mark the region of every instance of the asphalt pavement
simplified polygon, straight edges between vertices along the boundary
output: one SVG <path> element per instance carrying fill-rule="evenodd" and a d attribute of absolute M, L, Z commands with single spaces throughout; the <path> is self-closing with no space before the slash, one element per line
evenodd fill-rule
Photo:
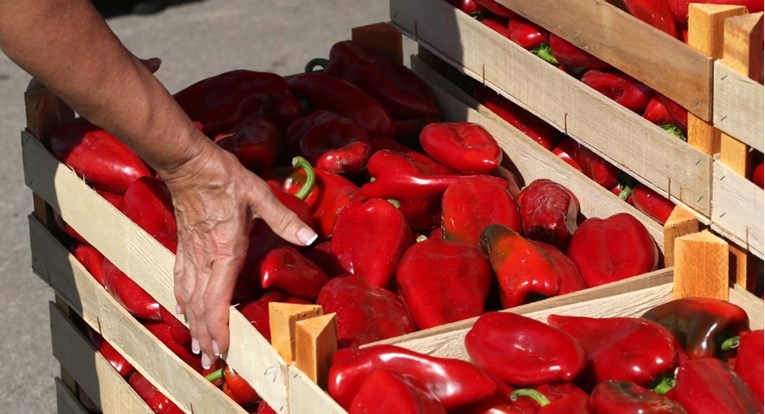
<path fill-rule="evenodd" d="M 352 27 L 390 20 L 387 0 L 330 0 L 310 2 L 295 0 L 207 0 L 194 2 L 180 1 L 160 13 L 149 15 L 110 13 L 107 21 L 112 29 L 127 47 L 138 57 L 161 57 L 163 65 L 156 75 L 172 93 L 200 79 L 234 69 L 247 69 L 287 74 L 300 72 L 307 61 L 316 56 L 326 57 L 333 42 L 349 38 Z M 53 299 L 53 291 L 31 272 L 27 216 L 32 210 L 32 195 L 24 184 L 21 161 L 20 132 L 25 126 L 23 92 L 31 78 L 0 52 L 0 195 L 0 278 L 0 358 L 4 379 L 0 383 L 0 411 L 4 413 L 56 413 L 54 379 L 60 368 L 51 353 L 48 302 Z"/>

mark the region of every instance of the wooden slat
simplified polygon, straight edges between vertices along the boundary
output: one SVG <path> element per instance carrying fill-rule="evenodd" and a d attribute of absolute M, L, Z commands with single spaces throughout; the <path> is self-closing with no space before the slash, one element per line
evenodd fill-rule
<path fill-rule="evenodd" d="M 765 110 L 763 106 L 764 96 L 762 85 L 737 72 L 723 62 L 717 61 L 715 65 L 714 84 L 714 122 L 715 126 L 749 146 L 761 152 L 765 151 L 765 146 L 763 120 L 763 114 Z"/>
<path fill-rule="evenodd" d="M 765 207 L 763 190 L 747 179 L 741 176 L 717 160 L 714 164 L 713 191 L 715 195 L 712 214 L 712 229 L 722 235 L 727 239 L 746 249 L 761 259 L 763 258 L 763 247 L 765 243 L 765 236 L 763 226 L 763 212 Z"/>
<path fill-rule="evenodd" d="M 675 298 L 692 297 L 705 297 L 724 300 L 728 299 L 729 289 L 728 268 L 729 270 L 728 244 L 722 239 L 707 231 L 701 232 L 677 238 L 675 242 L 675 275 L 673 295 Z"/>
<path fill-rule="evenodd" d="M 151 414 L 153 411 L 100 353 L 90 343 L 55 305 L 51 303 L 50 310 L 52 345 L 53 354 L 56 358 L 72 375 L 79 385 L 101 409 L 104 414 L 128 412 Z"/>
<path fill-rule="evenodd" d="M 729 301 L 739 306 L 744 309 L 749 317 L 751 329 L 763 329 L 765 322 L 765 317 L 764 312 L 765 307 L 762 299 L 754 295 L 741 286 L 736 285 L 730 290 L 729 297 Z"/>
<path fill-rule="evenodd" d="M 664 263 L 666 267 L 674 266 L 674 253 L 675 241 L 678 237 L 698 232 L 700 229 L 700 224 L 694 216 L 684 208 L 679 206 L 674 208 L 670 216 L 664 226 Z"/>
<path fill-rule="evenodd" d="M 289 371 L 289 411 L 284 410 L 276 412 L 285 413 L 287 412 L 296 414 L 309 413 L 334 414 L 346 414 L 347 412 L 302 371 L 294 366 L 290 366 Z"/>
<path fill-rule="evenodd" d="M 423 0 L 415 2 L 391 0 L 391 16 L 394 24 L 408 36 L 412 37 L 435 54 L 472 77 L 487 84 L 499 92 L 587 146 L 639 180 L 706 217 L 710 214 L 711 157 L 679 140 L 674 139 L 663 130 L 557 69 L 485 26 L 441 0 Z M 526 2 L 528 4 L 548 4 L 548 1 Z M 657 45 L 651 45 L 652 53 L 659 49 Z M 563 10 L 563 6 L 555 5 L 554 9 Z"/>
<path fill-rule="evenodd" d="M 55 378 L 55 383 L 57 406 L 57 414 L 88 414 L 88 412 L 80 403 L 77 398 L 60 378 Z"/>
<path fill-rule="evenodd" d="M 320 305 L 271 302 L 268 304 L 269 320 L 269 326 L 271 334 L 271 343 L 275 349 L 287 364 L 294 362 L 296 350 L 295 326 L 298 321 L 317 316 L 322 315 L 323 311 Z"/>
<path fill-rule="evenodd" d="M 323 389 L 327 387 L 327 377 L 332 357 L 337 349 L 336 313 L 329 314 L 297 321 L 295 334 L 296 348 L 295 366 L 307 374 L 309 378 Z"/>

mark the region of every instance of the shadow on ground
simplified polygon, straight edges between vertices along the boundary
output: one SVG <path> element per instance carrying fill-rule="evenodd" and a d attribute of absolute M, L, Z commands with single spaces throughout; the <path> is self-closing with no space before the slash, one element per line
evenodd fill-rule
<path fill-rule="evenodd" d="M 104 18 L 109 18 L 133 14 L 140 15 L 146 15 L 158 13 L 170 7 L 188 3 L 204 1 L 205 0 L 93 0 L 93 4 Z"/>

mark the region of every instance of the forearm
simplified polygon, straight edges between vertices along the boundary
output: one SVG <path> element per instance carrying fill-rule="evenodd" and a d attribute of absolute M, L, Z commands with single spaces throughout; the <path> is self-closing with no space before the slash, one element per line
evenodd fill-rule
<path fill-rule="evenodd" d="M 142 156 L 147 162 L 160 171 L 171 171 L 210 146 L 211 142 L 196 131 L 187 117 L 158 80 L 123 46 L 88 0 L 48 0 L 42 1 L 6 0 L 0 3 L 0 47 L 16 63 L 58 95 L 81 115 L 122 139 Z"/>

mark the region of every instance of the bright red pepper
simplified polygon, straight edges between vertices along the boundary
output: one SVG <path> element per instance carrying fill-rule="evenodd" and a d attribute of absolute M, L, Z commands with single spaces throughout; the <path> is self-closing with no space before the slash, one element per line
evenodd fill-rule
<path fill-rule="evenodd" d="M 667 0 L 672 13 L 677 23 L 681 27 L 687 27 L 688 21 L 688 8 L 690 3 L 722 4 L 727 5 L 738 5 L 745 6 L 749 13 L 763 12 L 763 0 Z"/>
<path fill-rule="evenodd" d="M 542 392 L 532 389 L 520 389 L 514 391 L 511 395 L 513 399 L 517 399 L 525 397 L 533 399 L 541 408 L 535 413 L 540 414 L 591 414 L 592 412 L 589 408 L 589 399 L 587 395 L 575 394 L 570 394 L 555 400 L 552 400 Z"/>
<path fill-rule="evenodd" d="M 596 414 L 624 414 L 645 413 L 668 414 L 686 414 L 685 409 L 678 403 L 668 398 L 632 382 L 624 381 L 609 380 L 599 383 L 593 390 L 591 396 L 591 403 L 593 410 Z"/>
<path fill-rule="evenodd" d="M 508 30 L 508 19 L 503 17 L 489 14 L 485 16 L 481 15 L 479 21 L 484 25 L 490 28 L 501 35 L 508 38 L 510 34 Z"/>
<path fill-rule="evenodd" d="M 256 412 L 256 414 L 277 414 L 275 410 L 274 410 L 264 401 L 262 401 L 258 406 L 258 408 Z"/>
<path fill-rule="evenodd" d="M 589 70 L 581 76 L 581 81 L 585 84 L 603 94 L 631 111 L 642 114 L 648 104 L 653 92 L 650 88 L 634 79 L 620 72 L 605 72 L 598 70 Z"/>
<path fill-rule="evenodd" d="M 723 414 L 754 414 L 763 413 L 763 408 L 757 397 L 734 371 L 724 362 L 715 358 L 689 359 L 680 364 L 677 374 L 675 387 L 665 395 L 670 398 L 680 403 L 686 410 L 688 414 L 704 414 L 708 413 Z"/>
<path fill-rule="evenodd" d="M 396 279 L 397 285 L 419 329 L 424 329 L 477 316 L 483 313 L 491 284 L 492 270 L 488 261 L 476 244 L 430 238 L 415 244 L 408 248 L 401 259 L 396 270 Z"/>
<path fill-rule="evenodd" d="M 50 142 L 52 154 L 59 160 L 73 169 L 78 176 L 82 177 L 97 190 L 103 190 L 122 194 L 138 178 L 152 175 L 151 170 L 137 154 L 119 139 L 100 128 L 82 119 L 60 124 L 51 131 Z"/>
<path fill-rule="evenodd" d="M 127 379 L 135 370 L 132 364 L 96 331 L 89 326 L 85 326 L 85 331 L 86 335 L 89 340 L 99 352 L 123 378 Z"/>
<path fill-rule="evenodd" d="M 679 32 L 673 15 L 667 0 L 622 0 L 627 12 L 646 23 L 662 31 L 675 38 L 678 38 Z"/>
<path fill-rule="evenodd" d="M 125 193 L 124 198 L 122 212 L 135 223 L 172 252 L 176 252 L 178 230 L 176 222 L 175 213 L 171 194 L 165 183 L 159 179 L 152 177 L 142 177 L 132 183 Z"/>
<path fill-rule="evenodd" d="M 269 302 L 278 302 L 298 304 L 310 304 L 307 301 L 287 295 L 286 293 L 278 291 L 271 291 L 263 294 L 261 297 L 246 304 L 239 309 L 241 313 L 264 338 L 270 342 L 271 338 L 270 329 Z"/>
<path fill-rule="evenodd" d="M 568 71 L 575 74 L 584 72 L 588 69 L 609 69 L 611 65 L 595 57 L 556 35 L 550 32 L 550 46 L 552 54 L 560 64 Z"/>
<path fill-rule="evenodd" d="M 577 219 L 580 211 L 578 199 L 569 189 L 548 179 L 537 179 L 524 188 L 519 195 L 518 200 L 524 234 L 530 239 L 550 244 L 564 251 L 571 237 L 577 229 Z"/>
<path fill-rule="evenodd" d="M 201 374 L 204 370 L 201 364 L 201 356 L 193 353 L 189 345 L 182 345 L 175 341 L 172 334 L 170 325 L 169 325 L 162 321 L 158 322 L 144 323 L 144 327 L 170 350 L 190 367 Z"/>
<path fill-rule="evenodd" d="M 364 344 L 405 334 L 416 330 L 416 326 L 406 305 L 394 294 L 388 290 L 370 285 L 366 280 L 354 275 L 335 277 L 324 286 L 317 299 L 316 303 L 322 306 L 325 313 L 337 312 L 337 335 L 339 347 L 359 346 Z"/>
<path fill-rule="evenodd" d="M 304 73 L 289 77 L 288 82 L 293 93 L 308 100 L 315 110 L 328 110 L 345 116 L 351 119 L 366 132 L 369 137 L 388 136 L 393 136 L 395 132 L 392 119 L 389 113 L 378 101 L 356 86 L 340 78 L 322 73 Z"/>
<path fill-rule="evenodd" d="M 294 296 L 308 300 L 315 300 L 323 286 L 329 281 L 329 277 L 316 265 L 305 257 L 296 249 L 289 245 L 274 247 L 264 255 L 259 267 L 261 286 L 265 289 L 278 288 Z"/>
<path fill-rule="evenodd" d="M 479 7 L 474 0 L 446 0 L 460 10 L 468 14 L 473 14 L 481 11 Z"/>
<path fill-rule="evenodd" d="M 206 379 L 212 382 L 224 378 L 223 388 L 223 392 L 238 404 L 243 407 L 253 406 L 261 401 L 261 397 L 257 393 L 249 384 L 247 381 L 238 374 L 228 365 L 217 370 L 210 374 L 206 375 Z"/>
<path fill-rule="evenodd" d="M 547 244 L 526 239 L 510 228 L 499 224 L 490 224 L 482 233 L 480 242 L 490 261 L 499 282 L 500 296 L 503 307 L 509 308 L 541 298 L 560 295 L 583 289 L 585 286 L 579 272 L 572 262 L 556 248 Z"/>
<path fill-rule="evenodd" d="M 676 122 L 662 102 L 655 94 L 649 101 L 642 115 L 647 120 L 657 125 L 672 124 Z"/>
<path fill-rule="evenodd" d="M 348 408 L 366 378 L 376 370 L 385 369 L 417 380 L 435 395 L 448 410 L 467 404 L 480 401 L 493 395 L 497 388 L 495 382 L 485 373 L 473 364 L 462 360 L 434 357 L 392 345 L 377 345 L 355 350 L 342 349 L 335 353 L 329 372 L 328 392 L 341 406 Z"/>
<path fill-rule="evenodd" d="M 655 93 L 655 94 L 667 110 L 674 120 L 674 124 L 680 126 L 684 131 L 688 131 L 688 110 L 678 104 L 674 101 L 661 94 Z"/>
<path fill-rule="evenodd" d="M 356 395 L 353 399 L 348 414 L 388 414 L 392 413 L 401 414 L 446 414 L 446 410 L 435 394 L 414 378 L 405 376 L 395 372 L 384 369 L 380 369 L 373 372 L 362 382 Z"/>
<path fill-rule="evenodd" d="M 104 256 L 99 251 L 89 244 L 84 244 L 76 242 L 70 246 L 69 250 L 74 256 L 94 278 L 99 284 L 104 285 L 103 264 Z"/>
<path fill-rule="evenodd" d="M 681 348 L 671 331 L 659 324 L 640 318 L 618 317 L 600 318 L 554 315 L 548 316 L 548 324 L 569 334 L 578 340 L 586 354 L 588 365 L 579 380 L 584 382 L 589 387 L 593 387 L 598 383 L 609 380 L 631 381 L 646 387 L 662 375 L 671 373 L 676 366 Z"/>
<path fill-rule="evenodd" d="M 169 399 L 164 395 L 155 387 L 140 373 L 136 371 L 131 376 L 129 380 L 129 384 L 136 392 L 149 406 L 156 414 L 183 414 L 184 412 L 179 408 Z"/>
<path fill-rule="evenodd" d="M 673 332 L 691 359 L 714 357 L 724 355 L 724 350 L 720 348 L 724 342 L 732 338 L 737 338 L 749 331 L 749 321 L 748 316 L 744 310 L 738 306 L 724 300 L 695 297 L 689 297 L 673 300 L 657 306 L 644 313 L 641 317 L 659 323 Z"/>
<path fill-rule="evenodd" d="M 328 61 L 320 61 L 325 66 L 323 73 L 341 78 L 355 85 L 380 102 L 394 118 L 411 118 L 427 116 L 437 116 L 441 113 L 434 101 L 428 85 L 412 71 L 401 63 L 373 52 L 350 40 L 336 42 L 330 50 Z M 308 66 L 314 66 L 315 59 Z"/>
<path fill-rule="evenodd" d="M 615 187 L 618 183 L 619 170 L 612 164 L 583 145 L 577 143 L 573 147 L 573 155 L 577 163 L 581 168 L 583 173 L 598 184 L 607 189 Z"/>
<path fill-rule="evenodd" d="M 646 273 L 657 268 L 659 257 L 658 249 L 655 242 L 643 224 L 630 214 L 626 213 L 618 213 L 605 219 L 595 218 L 590 218 L 581 223 L 571 240 L 568 247 L 567 254 L 578 268 L 587 287 L 593 287 Z"/>
<path fill-rule="evenodd" d="M 456 182 L 449 186 L 445 192 L 441 201 L 441 225 L 444 239 L 462 241 L 472 246 L 477 246 L 482 232 L 489 224 L 503 224 L 520 233 L 522 225 L 518 205 L 505 187 L 496 183 L 494 177 L 484 176 L 477 176 L 472 178 Z"/>
<path fill-rule="evenodd" d="M 750 388 L 758 398 L 761 406 L 765 402 L 764 391 L 764 367 L 763 360 L 765 352 L 763 329 L 749 331 L 742 336 L 738 348 L 734 368 L 735 371 Z"/>
<path fill-rule="evenodd" d="M 575 157 L 576 152 L 575 151 L 579 144 L 573 139 L 569 137 L 567 137 L 551 150 L 555 155 L 580 172 L 584 173 L 582 166 L 578 162 Z"/>
<path fill-rule="evenodd" d="M 663 225 L 668 219 L 676 205 L 670 200 L 657 193 L 644 185 L 636 185 L 631 191 L 629 202 L 637 209 L 647 215 L 655 219 Z"/>
<path fill-rule="evenodd" d="M 152 297 L 142 288 L 108 260 L 104 258 L 102 267 L 104 279 L 104 286 L 109 293 L 129 312 L 136 317 L 144 320 L 157 321 L 161 321 L 160 306 L 156 300 Z"/>
<path fill-rule="evenodd" d="M 549 43 L 549 32 L 532 22 L 520 17 L 517 17 L 510 20 L 507 27 L 507 37 L 520 46 L 528 50 L 549 63 L 557 66 L 559 63 L 552 53 Z"/>
<path fill-rule="evenodd" d="M 481 8 L 485 9 L 494 14 L 503 17 L 507 18 L 516 16 L 517 14 L 511 10 L 504 6 L 493 0 L 474 0 Z"/>
<path fill-rule="evenodd" d="M 170 335 L 175 342 L 183 346 L 187 347 L 191 345 L 191 336 L 189 328 L 177 319 L 175 315 L 168 311 L 164 307 L 160 307 L 160 316 L 162 321 L 169 326 Z"/>
<path fill-rule="evenodd" d="M 232 128 L 219 133 L 214 139 L 215 143 L 223 149 L 234 154 L 243 166 L 256 173 L 260 173 L 272 167 L 279 154 L 282 141 L 280 129 L 275 124 L 256 112 L 235 123 Z"/>
<path fill-rule="evenodd" d="M 473 362 L 488 373 L 510 384 L 523 386 L 536 385 L 554 381 L 571 381 L 585 368 L 586 363 L 584 349 L 571 335 L 544 323 L 518 314 L 502 312 L 489 312 L 480 316 L 465 336 L 465 346 L 468 354 Z"/>
<path fill-rule="evenodd" d="M 493 136 L 481 125 L 470 122 L 450 122 L 448 123 L 433 123 L 426 126 L 420 134 L 419 141 L 424 151 L 435 160 L 463 174 L 488 174 L 494 171 L 501 163 L 503 153 Z"/>
<path fill-rule="evenodd" d="M 348 117 L 326 110 L 319 110 L 296 120 L 287 128 L 286 136 L 287 144 L 295 154 L 305 157 L 312 165 L 325 153 L 330 150 L 335 150 L 353 142 L 369 142 L 369 137 L 364 130 Z"/>
<path fill-rule="evenodd" d="M 364 172 L 372 151 L 371 146 L 368 142 L 355 141 L 347 144 L 339 148 L 327 151 L 318 158 L 316 162 L 316 167 L 329 173 L 354 175 Z"/>

